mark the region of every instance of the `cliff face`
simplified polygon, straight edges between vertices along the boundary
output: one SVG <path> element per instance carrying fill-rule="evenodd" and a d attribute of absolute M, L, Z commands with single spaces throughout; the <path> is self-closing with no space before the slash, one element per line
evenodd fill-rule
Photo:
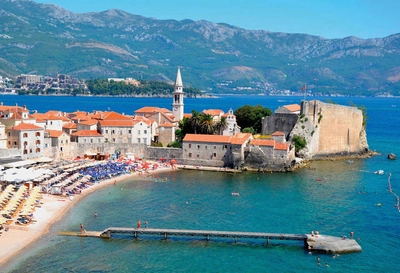
<path fill-rule="evenodd" d="M 357 108 L 326 103 L 319 101 L 302 101 L 301 108 L 301 115 L 299 120 L 290 134 L 290 138 L 296 135 L 306 138 L 307 146 L 299 152 L 300 156 L 306 159 L 314 159 L 337 155 L 343 156 L 359 154 L 365 154 L 369 149 L 367 141 L 365 128 L 363 125 L 363 116 L 362 111 Z"/>

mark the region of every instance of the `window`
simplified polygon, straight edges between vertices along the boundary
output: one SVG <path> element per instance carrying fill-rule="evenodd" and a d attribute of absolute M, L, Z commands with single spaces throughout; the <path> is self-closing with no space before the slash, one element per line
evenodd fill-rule
<path fill-rule="evenodd" d="M 190 153 L 189 152 L 188 157 L 192 157 L 192 153 Z"/>
<path fill-rule="evenodd" d="M 25 149 L 23 152 L 23 154 L 27 154 L 29 152 Z"/>
<path fill-rule="evenodd" d="M 216 146 L 214 146 L 214 149 L 216 149 Z"/>
<path fill-rule="evenodd" d="M 207 149 L 207 145 L 206 144 L 205 149 Z"/>
<path fill-rule="evenodd" d="M 113 137 L 112 142 L 115 143 L 116 141 L 115 137 L 114 139 Z"/>
<path fill-rule="evenodd" d="M 11 145 L 11 141 L 8 141 L 8 144 Z"/>
<path fill-rule="evenodd" d="M 93 143 L 93 139 L 90 139 L 90 143 Z"/>
<path fill-rule="evenodd" d="M 105 138 L 105 142 L 108 142 L 108 138 Z"/>
<path fill-rule="evenodd" d="M 198 153 L 197 156 L 198 159 L 200 157 Z"/>
<path fill-rule="evenodd" d="M 217 156 L 216 153 L 213 153 L 213 157 L 216 157 Z"/>
<path fill-rule="evenodd" d="M 84 143 L 86 143 L 87 139 L 86 141 L 86 137 L 84 140 Z"/>
<path fill-rule="evenodd" d="M 140 130 L 138 130 L 138 135 L 140 135 Z"/>
<path fill-rule="evenodd" d="M 120 135 L 124 134 L 123 133 L 121 129 L 120 131 Z"/>
<path fill-rule="evenodd" d="M 147 134 L 147 130 L 144 130 L 144 134 Z"/>
<path fill-rule="evenodd" d="M 40 140 L 37 140 L 36 143 L 36 145 L 40 145 Z"/>
<path fill-rule="evenodd" d="M 141 143 L 141 139 L 139 138 L 137 139 L 138 143 Z"/>
<path fill-rule="evenodd" d="M 36 148 L 36 153 L 40 153 L 40 148 Z"/>
<path fill-rule="evenodd" d="M 23 138 L 27 138 L 28 136 L 27 132 L 26 134 L 25 132 L 23 135 Z"/>
<path fill-rule="evenodd" d="M 48 148 L 48 144 L 46 144 L 45 143 L 44 148 Z"/>
<path fill-rule="evenodd" d="M 63 144 L 63 140 L 61 140 L 61 144 Z"/>
<path fill-rule="evenodd" d="M 68 140 L 65 140 L 65 143 L 68 144 Z"/>
<path fill-rule="evenodd" d="M 189 148 L 191 148 L 191 144 L 189 144 Z"/>
<path fill-rule="evenodd" d="M 143 138 L 143 143 L 147 144 L 147 138 Z"/>
<path fill-rule="evenodd" d="M 11 132 L 10 133 L 9 131 L 8 136 L 11 136 Z"/>
<path fill-rule="evenodd" d="M 100 137 L 99 139 L 98 137 L 98 143 L 102 142 L 101 141 Z"/>
<path fill-rule="evenodd" d="M 197 145 L 197 148 L 200 149 L 200 145 Z"/>
<path fill-rule="evenodd" d="M 226 145 L 224 145 L 224 148 L 227 149 L 229 147 Z"/>
<path fill-rule="evenodd" d="M 32 153 L 32 148 L 30 148 L 29 152 Z"/>
<path fill-rule="evenodd" d="M 108 130 L 105 130 L 105 133 L 108 134 Z"/>
<path fill-rule="evenodd" d="M 130 135 L 132 130 L 130 129 L 129 129 L 128 132 Z"/>
<path fill-rule="evenodd" d="M 14 145 L 17 145 L 17 143 L 18 142 L 14 141 Z"/>
<path fill-rule="evenodd" d="M 115 130 L 112 130 L 112 134 L 115 134 Z"/>
<path fill-rule="evenodd" d="M 40 135 L 40 132 L 36 132 L 35 136 L 38 137 L 40 137 L 41 133 Z"/>

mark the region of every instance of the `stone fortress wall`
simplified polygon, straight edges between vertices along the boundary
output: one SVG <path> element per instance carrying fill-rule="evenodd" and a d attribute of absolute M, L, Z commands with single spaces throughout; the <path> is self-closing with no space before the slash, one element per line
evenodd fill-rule
<path fill-rule="evenodd" d="M 342 156 L 358 154 L 362 154 L 368 151 L 368 145 L 366 139 L 365 127 L 363 125 L 363 116 L 362 111 L 355 107 L 344 106 L 335 104 L 325 103 L 315 100 L 310 101 L 302 101 L 301 106 L 301 112 L 300 119 L 291 132 L 290 139 L 296 134 L 305 138 L 307 142 L 307 148 L 303 150 L 303 158 L 321 158 L 329 156 L 342 155 Z"/>

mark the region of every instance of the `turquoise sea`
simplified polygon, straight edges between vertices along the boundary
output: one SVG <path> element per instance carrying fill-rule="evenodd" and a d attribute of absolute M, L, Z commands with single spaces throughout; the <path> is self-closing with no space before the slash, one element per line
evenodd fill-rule
<path fill-rule="evenodd" d="M 200 171 L 181 171 L 159 174 L 171 178 L 165 183 L 148 180 L 125 181 L 118 185 L 104 188 L 87 196 L 67 213 L 63 219 L 52 226 L 51 231 L 0 271 L 5 272 L 315 272 L 319 271 L 340 272 L 399 272 L 400 214 L 395 205 L 396 199 L 388 190 L 386 173 L 392 173 L 391 182 L 393 191 L 400 195 L 400 159 L 390 162 L 386 157 L 391 151 L 400 157 L 400 100 L 396 98 L 332 98 L 340 104 L 349 105 L 349 101 L 366 107 L 368 116 L 367 135 L 370 147 L 381 154 L 368 159 L 354 160 L 353 165 L 341 161 L 313 162 L 313 169 L 303 169 L 293 173 L 251 173 L 231 174 Z M 149 222 L 149 227 L 295 233 L 308 233 L 312 230 L 317 230 L 322 234 L 337 236 L 348 235 L 353 230 L 363 250 L 361 253 L 343 254 L 335 258 L 327 254 L 310 254 L 303 247 L 301 242 L 271 241 L 268 247 L 263 240 L 239 240 L 236 244 L 230 239 L 214 239 L 208 242 L 202 238 L 170 238 L 166 241 L 158 237 L 139 238 L 121 237 L 105 240 L 94 238 L 61 237 L 56 234 L 62 230 L 78 230 L 81 222 L 87 230 L 102 230 L 111 226 L 135 227 L 138 219 Z M 42 111 L 53 109 L 72 111 L 112 110 L 132 115 L 134 110 L 146 105 L 170 108 L 172 99 L 99 98 L 66 97 L 0 96 L 0 101 L 9 105 L 27 105 L 28 109 Z M 237 108 L 245 104 L 260 104 L 273 110 L 281 105 L 301 102 L 301 97 L 228 96 L 216 99 L 185 99 L 185 111 L 219 108 L 225 111 Z M 382 169 L 386 175 L 377 175 L 372 172 Z M 232 191 L 240 192 L 240 197 L 231 196 Z M 316 257 L 321 259 L 322 267 L 317 265 Z M 98 217 L 92 216 L 96 210 Z M 323 101 L 327 98 L 317 98 Z"/>

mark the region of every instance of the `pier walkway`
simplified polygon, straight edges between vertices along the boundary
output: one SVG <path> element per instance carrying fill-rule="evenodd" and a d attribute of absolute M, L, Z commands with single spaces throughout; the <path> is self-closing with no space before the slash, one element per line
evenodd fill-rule
<path fill-rule="evenodd" d="M 323 235 L 313 236 L 305 234 L 266 233 L 262 232 L 246 232 L 224 231 L 200 230 L 168 229 L 140 228 L 111 227 L 101 231 L 87 231 L 83 233 L 77 232 L 60 232 L 59 235 L 70 236 L 108 238 L 112 238 L 112 235 L 123 234 L 131 235 L 135 238 L 146 235 L 161 236 L 165 239 L 169 237 L 203 237 L 208 241 L 211 237 L 218 238 L 233 238 L 235 243 L 241 238 L 262 239 L 266 240 L 267 246 L 270 242 L 270 240 L 293 240 L 302 241 L 305 247 L 312 251 L 332 253 L 361 252 L 361 248 L 355 240 Z"/>

